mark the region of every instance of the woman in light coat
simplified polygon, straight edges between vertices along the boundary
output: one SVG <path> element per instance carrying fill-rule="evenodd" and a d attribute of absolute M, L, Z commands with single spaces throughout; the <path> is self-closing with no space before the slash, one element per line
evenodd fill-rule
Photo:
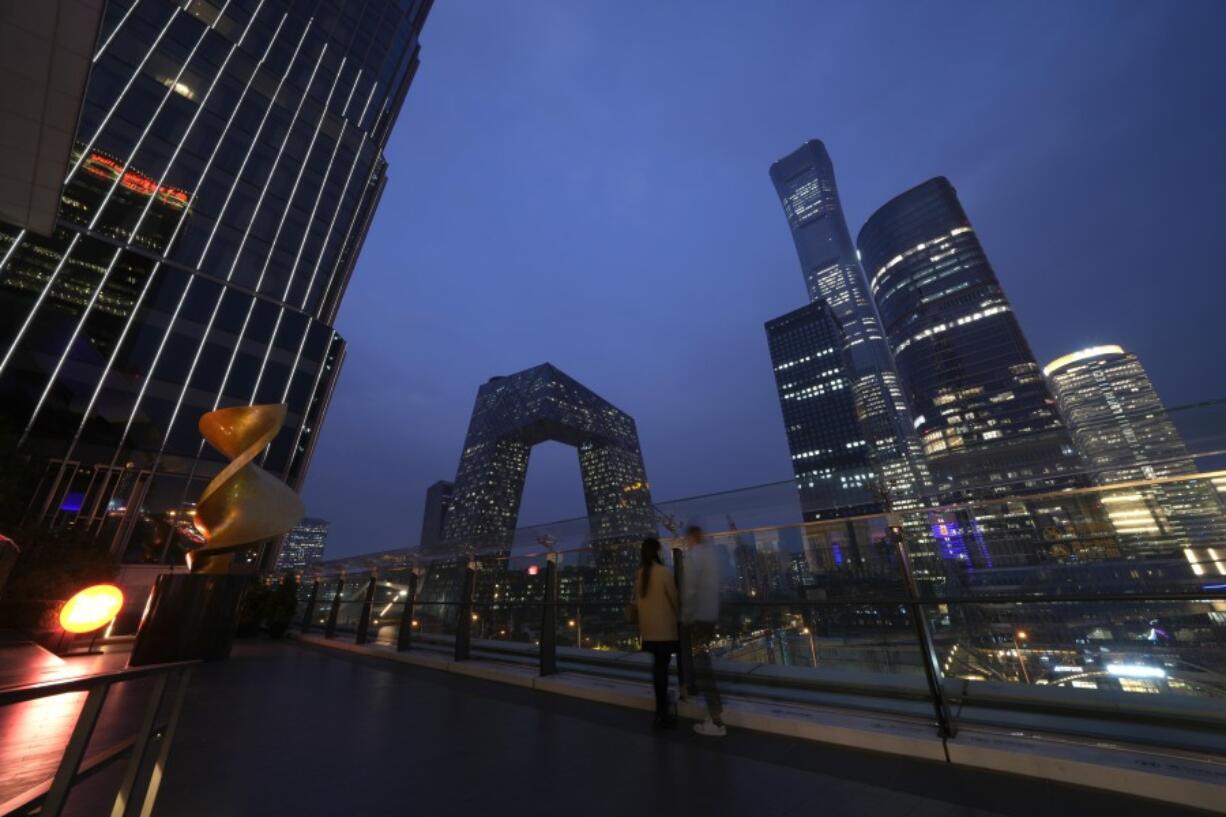
<path fill-rule="evenodd" d="M 643 650 L 654 655 L 652 674 L 655 697 L 655 712 L 654 729 L 670 728 L 676 725 L 676 717 L 671 713 L 668 696 L 669 668 L 672 654 L 678 651 L 678 591 L 672 574 L 661 561 L 661 544 L 656 538 L 647 538 L 641 544 L 641 565 L 635 574 L 632 604 L 636 611 Z"/>

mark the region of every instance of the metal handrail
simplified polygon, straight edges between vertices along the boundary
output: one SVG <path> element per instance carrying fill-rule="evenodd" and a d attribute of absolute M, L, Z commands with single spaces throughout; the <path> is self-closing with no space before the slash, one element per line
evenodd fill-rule
<path fill-rule="evenodd" d="M 27 813 L 37 805 L 40 817 L 59 817 L 75 784 L 83 778 L 126 754 L 129 759 L 110 811 L 111 817 L 147 817 L 151 814 L 164 773 L 168 755 L 191 676 L 198 660 L 147 666 L 16 686 L 0 689 L 0 707 L 75 692 L 87 692 L 86 697 L 54 775 L 49 779 L 0 805 L 0 814 Z M 110 688 L 116 684 L 154 677 L 155 685 L 136 734 L 87 758 L 85 754 Z M 163 719 L 158 718 L 168 691 L 171 676 L 178 676 L 169 710 Z M 158 743 L 156 759 L 143 779 L 141 774 L 153 745 Z"/>

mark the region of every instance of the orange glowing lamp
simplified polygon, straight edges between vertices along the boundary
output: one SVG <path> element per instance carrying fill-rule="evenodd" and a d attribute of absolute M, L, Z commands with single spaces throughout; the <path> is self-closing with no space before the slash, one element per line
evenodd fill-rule
<path fill-rule="evenodd" d="M 69 599 L 60 612 L 59 622 L 64 631 L 75 634 L 92 632 L 110 623 L 120 611 L 123 605 L 123 594 L 119 587 L 111 584 L 101 584 L 85 588 Z"/>

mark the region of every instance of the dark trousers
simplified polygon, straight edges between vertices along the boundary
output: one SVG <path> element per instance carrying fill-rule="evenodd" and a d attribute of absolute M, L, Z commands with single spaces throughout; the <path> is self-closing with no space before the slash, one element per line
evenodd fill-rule
<path fill-rule="evenodd" d="M 670 713 L 668 694 L 669 679 L 668 674 L 672 654 L 678 650 L 678 641 L 642 641 L 643 650 L 653 655 L 652 675 L 655 698 L 655 711 L 657 717 L 667 717 Z"/>
<path fill-rule="evenodd" d="M 715 624 L 711 622 L 703 622 L 695 621 L 689 625 L 694 672 L 694 682 L 704 695 L 711 720 L 720 721 L 722 714 L 722 701 L 715 681 L 710 654 L 710 644 L 714 637 Z"/>

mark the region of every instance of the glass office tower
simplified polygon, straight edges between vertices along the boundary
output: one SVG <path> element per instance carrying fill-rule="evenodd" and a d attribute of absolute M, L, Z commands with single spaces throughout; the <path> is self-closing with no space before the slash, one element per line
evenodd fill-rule
<path fill-rule="evenodd" d="M 938 492 L 948 499 L 1053 489 L 1078 483 L 1078 457 L 1017 320 L 950 182 L 936 177 L 896 197 L 875 212 L 860 231 L 857 242 L 879 313 L 910 403 Z"/>
<path fill-rule="evenodd" d="M 1126 557 L 1156 556 L 1182 551 L 1195 575 L 1226 575 L 1226 515 L 1211 481 L 1194 478 L 1200 471 L 1138 358 L 1115 344 L 1081 350 L 1058 358 L 1044 368 L 1061 413 L 1079 449 L 1090 477 L 1099 485 L 1126 485 L 1122 490 L 1102 493 L 1102 501 Z"/>
<path fill-rule="evenodd" d="M 858 489 L 874 496 L 876 509 L 915 507 L 928 488 L 928 475 L 903 392 L 841 209 L 832 163 L 823 143 L 812 139 L 771 166 L 769 173 L 786 215 L 802 269 L 811 303 L 824 303 L 827 310 L 800 310 L 766 324 L 783 410 L 787 424 L 795 475 L 804 499 L 815 474 L 809 437 L 825 435 L 836 427 L 846 452 L 856 447 L 860 464 L 849 465 L 845 475 Z M 780 366 L 799 358 L 817 356 L 827 343 L 806 350 L 796 345 L 803 339 L 831 335 L 830 319 L 837 326 L 835 358 L 854 404 L 854 425 L 848 427 L 842 399 L 816 401 L 805 410 L 808 419 L 799 420 L 792 402 L 816 398 L 824 374 L 815 373 L 812 382 L 798 380 L 807 367 L 780 379 Z M 823 518 L 833 509 L 806 505 L 801 508 L 809 518 Z M 846 508 L 869 508 L 863 501 L 849 499 Z M 810 492 L 807 501 L 818 501 L 819 494 Z M 825 416 L 826 405 L 834 413 Z"/>
<path fill-rule="evenodd" d="M 329 529 L 329 521 L 322 519 L 309 517 L 304 519 L 291 531 L 286 536 L 276 562 L 276 571 L 295 571 L 300 572 L 323 560 Z"/>
<path fill-rule="evenodd" d="M 839 322 L 826 302 L 821 299 L 766 323 L 771 358 L 794 472 L 806 521 L 883 512 L 886 505 L 857 412 L 853 372 L 845 352 L 846 340 Z"/>
<path fill-rule="evenodd" d="M 204 445 L 196 427 L 199 415 L 219 407 L 264 402 L 289 404 L 286 426 L 258 461 L 295 488 L 301 485 L 345 349 L 331 326 L 387 176 L 383 149 L 418 64 L 418 38 L 430 0 L 381 0 L 353 3 L 336 0 L 111 0 L 106 4 L 53 233 L 41 236 L 0 222 L 0 422 L 7 440 L 48 465 L 30 517 L 52 525 L 87 530 L 129 561 L 174 562 L 195 534 L 187 521 L 193 501 L 225 460 Z"/>

